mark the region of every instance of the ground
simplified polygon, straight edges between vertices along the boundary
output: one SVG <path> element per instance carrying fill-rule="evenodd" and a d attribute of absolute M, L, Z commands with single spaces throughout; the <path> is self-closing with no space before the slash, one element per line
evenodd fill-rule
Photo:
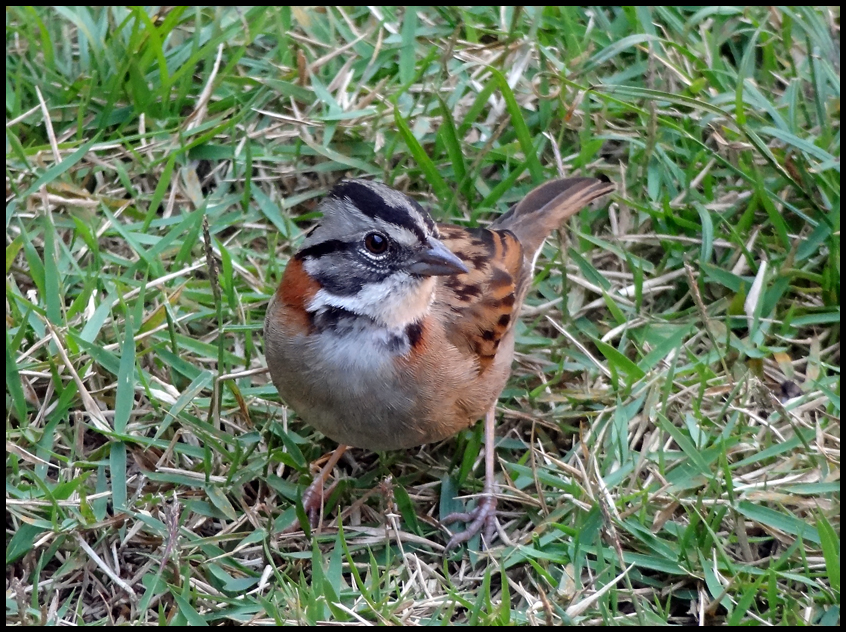
<path fill-rule="evenodd" d="M 610 8 L 520 7 L 112 8 L 7 8 L 6 37 L 6 616 L 7 624 L 435 623 L 534 624 L 838 624 L 840 619 L 840 9 L 738 7 Z M 489 223 L 535 185 L 560 175 L 605 175 L 617 184 L 617 194 L 573 220 L 544 247 L 518 333 L 513 375 L 498 404 L 497 451 L 502 537 L 489 552 L 477 540 L 443 556 L 447 533 L 437 520 L 482 489 L 481 425 L 439 444 L 383 455 L 355 449 L 336 467 L 319 529 L 285 534 L 315 462 L 334 448 L 281 402 L 264 369 L 261 328 L 267 302 L 329 187 L 344 176 L 372 177 L 405 191 L 432 209 L 435 218 L 469 226 Z"/>

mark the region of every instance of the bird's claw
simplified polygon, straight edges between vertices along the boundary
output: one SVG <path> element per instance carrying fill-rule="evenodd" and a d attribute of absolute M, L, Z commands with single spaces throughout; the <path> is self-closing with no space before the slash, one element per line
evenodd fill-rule
<path fill-rule="evenodd" d="M 484 529 L 483 540 L 485 548 L 490 548 L 497 528 L 496 507 L 497 502 L 495 496 L 486 494 L 480 498 L 476 507 L 470 512 L 459 512 L 450 514 L 441 521 L 445 524 L 461 521 L 467 524 L 464 531 L 452 535 L 445 548 L 447 552 L 453 548 L 468 541 Z"/>

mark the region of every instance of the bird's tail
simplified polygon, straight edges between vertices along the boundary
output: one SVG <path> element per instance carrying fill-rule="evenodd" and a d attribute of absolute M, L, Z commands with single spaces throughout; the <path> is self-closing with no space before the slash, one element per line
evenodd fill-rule
<path fill-rule="evenodd" d="M 521 243 L 528 261 L 532 261 L 548 235 L 592 201 L 613 191 L 615 186 L 610 182 L 588 177 L 577 177 L 553 180 L 535 188 L 522 200 L 494 222 L 491 228 L 506 229 L 514 233 Z"/>

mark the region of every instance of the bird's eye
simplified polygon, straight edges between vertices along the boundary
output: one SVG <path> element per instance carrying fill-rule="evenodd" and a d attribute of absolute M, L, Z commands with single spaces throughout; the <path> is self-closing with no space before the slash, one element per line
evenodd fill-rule
<path fill-rule="evenodd" d="M 364 242 L 365 246 L 370 253 L 378 255 L 383 254 L 387 251 L 389 242 L 386 236 L 377 232 L 373 232 L 366 235 Z"/>

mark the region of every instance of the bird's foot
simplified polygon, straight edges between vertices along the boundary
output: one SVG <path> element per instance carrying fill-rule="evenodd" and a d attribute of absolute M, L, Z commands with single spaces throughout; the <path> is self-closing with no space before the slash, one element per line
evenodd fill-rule
<path fill-rule="evenodd" d="M 309 523 L 312 529 L 316 528 L 319 524 L 324 502 L 333 492 L 339 481 L 333 482 L 328 488 L 324 490 L 324 482 L 322 478 L 318 477 L 306 488 L 302 495 L 302 504 Z M 298 521 L 296 521 L 281 532 L 286 534 L 298 531 L 304 526 Z"/>
<path fill-rule="evenodd" d="M 348 447 L 340 444 L 332 453 L 326 463 L 310 485 L 304 491 L 302 497 L 302 505 L 311 526 L 313 528 L 318 526 L 325 498 L 328 498 L 338 483 L 337 480 L 324 491 L 324 485 L 332 470 Z M 302 525 L 296 521 L 282 532 L 289 533 L 297 531 Z"/>
<path fill-rule="evenodd" d="M 445 551 L 448 551 L 455 547 L 468 541 L 484 529 L 483 542 L 485 548 L 490 548 L 497 529 L 496 504 L 496 497 L 491 493 L 486 493 L 479 498 L 477 506 L 469 512 L 458 512 L 450 514 L 441 521 L 445 524 L 461 521 L 467 524 L 464 531 L 454 534 L 447 543 Z"/>

